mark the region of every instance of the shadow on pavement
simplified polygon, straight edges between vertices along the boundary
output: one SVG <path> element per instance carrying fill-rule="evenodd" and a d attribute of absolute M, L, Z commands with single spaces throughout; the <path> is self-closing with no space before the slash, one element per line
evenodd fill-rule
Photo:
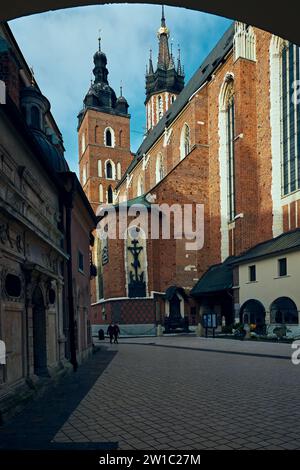
<path fill-rule="evenodd" d="M 85 442 L 77 443 L 50 443 L 53 438 L 82 400 L 90 390 L 117 353 L 117 351 L 109 351 L 102 348 L 79 367 L 76 373 L 73 373 L 61 379 L 57 385 L 49 388 L 42 396 L 31 402 L 27 406 L 23 411 L 7 423 L 0 427 L 0 449 L 6 450 L 13 449 L 77 449 L 116 449 L 119 444 L 114 442 L 100 443 Z"/>

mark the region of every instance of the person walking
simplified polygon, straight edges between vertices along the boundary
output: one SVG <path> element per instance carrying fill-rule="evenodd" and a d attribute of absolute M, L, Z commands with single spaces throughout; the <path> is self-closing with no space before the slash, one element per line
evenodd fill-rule
<path fill-rule="evenodd" d="M 107 332 L 107 334 L 110 338 L 110 343 L 111 345 L 114 337 L 114 330 L 115 332 L 113 323 L 112 321 L 108 327 Z"/>
<path fill-rule="evenodd" d="M 114 334 L 114 344 L 118 344 L 118 337 L 120 333 L 120 330 L 118 325 L 116 324 L 118 323 L 114 323 L 113 329 L 114 331 L 113 336 Z"/>

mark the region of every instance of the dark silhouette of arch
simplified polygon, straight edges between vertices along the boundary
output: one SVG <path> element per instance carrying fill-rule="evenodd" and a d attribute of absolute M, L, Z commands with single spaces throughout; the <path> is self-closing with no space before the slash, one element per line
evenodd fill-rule
<path fill-rule="evenodd" d="M 111 178 L 113 177 L 112 172 L 112 165 L 110 161 L 109 160 L 106 164 L 106 176 L 107 178 Z"/>
<path fill-rule="evenodd" d="M 252 299 L 247 301 L 246 301 L 241 308 L 240 313 L 240 319 L 241 323 L 248 323 L 255 324 L 259 327 L 261 327 L 265 325 L 265 316 L 266 314 L 265 309 L 261 302 L 260 302 L 256 300 Z"/>
<path fill-rule="evenodd" d="M 107 192 L 107 202 L 109 203 L 113 203 L 113 191 L 111 186 L 109 186 Z"/>
<path fill-rule="evenodd" d="M 133 0 L 127 0 L 127 3 L 146 3 L 151 4 L 164 3 L 165 5 L 186 7 L 193 10 L 197 10 L 234 19 L 253 25 L 287 39 L 297 44 L 300 44 L 300 38 L 299 19 L 293 8 L 283 8 L 281 3 L 274 4 L 274 2 L 268 1 L 262 2 L 259 0 L 254 0 L 248 4 L 246 9 L 244 2 L 224 2 L 224 0 L 203 0 L 199 3 L 194 0 L 172 0 L 161 2 L 157 2 L 157 0 L 145 0 L 141 1 Z M 1 5 L 0 16 L 0 20 L 10 20 L 19 17 L 47 11 L 71 7 L 88 5 L 103 4 L 107 2 L 103 0 L 45 0 L 42 2 L 39 0 L 28 0 L 25 2 L 5 2 Z M 112 1 L 111 3 L 120 3 Z"/>
<path fill-rule="evenodd" d="M 33 316 L 33 341 L 34 363 L 34 373 L 39 376 L 47 376 L 49 375 L 47 367 L 47 348 L 46 325 L 46 315 L 43 295 L 40 287 L 36 287 L 34 291 L 32 296 Z"/>
<path fill-rule="evenodd" d="M 105 142 L 106 146 L 112 147 L 112 134 L 110 129 L 107 129 L 105 135 Z"/>
<path fill-rule="evenodd" d="M 288 324 L 299 324 L 298 316 L 298 312 L 297 307 L 293 300 L 287 297 L 282 297 L 275 300 L 271 305 L 270 309 L 271 319 L 271 323 Z"/>

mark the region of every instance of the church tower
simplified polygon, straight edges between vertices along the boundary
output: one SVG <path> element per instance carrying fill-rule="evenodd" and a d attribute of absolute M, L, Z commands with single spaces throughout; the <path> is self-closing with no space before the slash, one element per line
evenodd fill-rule
<path fill-rule="evenodd" d="M 180 49 L 178 49 L 178 54 L 177 65 L 175 65 L 172 48 L 169 50 L 169 41 L 170 33 L 167 27 L 164 12 L 164 6 L 162 6 L 162 12 L 161 25 L 157 33 L 159 44 L 159 48 L 157 66 L 154 72 L 152 53 L 150 49 L 149 65 L 146 69 L 146 98 L 145 102 L 146 110 L 146 124 L 148 132 L 155 126 L 184 87 L 184 73 L 180 57 Z"/>
<path fill-rule="evenodd" d="M 115 92 L 109 85 L 108 78 L 107 57 L 101 50 L 101 41 L 99 37 L 99 49 L 93 56 L 94 64 L 93 72 L 94 78 L 84 99 L 83 107 L 78 116 L 78 128 L 79 158 L 80 180 L 84 190 L 95 212 L 100 203 L 113 203 L 115 199 L 115 187 L 132 160 L 130 149 L 130 116 L 128 112 L 128 104 L 120 88 L 120 95 L 117 99 Z"/>

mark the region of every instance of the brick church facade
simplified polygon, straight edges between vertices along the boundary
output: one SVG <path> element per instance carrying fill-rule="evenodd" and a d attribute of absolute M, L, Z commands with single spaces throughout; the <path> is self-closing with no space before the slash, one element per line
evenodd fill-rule
<path fill-rule="evenodd" d="M 282 284 L 280 298 L 276 299 L 276 287 L 271 283 L 269 301 L 240 294 L 239 276 L 245 253 L 271 242 L 261 259 L 272 256 L 277 263 L 279 254 L 287 250 L 299 250 L 300 205 L 300 106 L 295 98 L 293 86 L 299 79 L 299 48 L 265 31 L 236 22 L 226 32 L 186 85 L 180 56 L 176 63 L 169 45 L 169 33 L 163 13 L 158 33 L 159 51 L 156 71 L 151 54 L 146 74 L 146 94 L 145 107 L 147 134 L 135 155 L 130 154 L 128 104 L 122 95 L 117 99 L 107 80 L 106 57 L 100 50 L 94 55 L 95 79 L 84 101 L 84 108 L 79 117 L 80 178 L 85 191 L 94 208 L 100 204 L 114 204 L 117 215 L 117 228 L 120 224 L 119 214 L 126 201 L 128 210 L 139 205 L 147 211 L 149 224 L 153 205 L 191 204 L 196 216 L 196 204 L 203 205 L 204 235 L 203 246 L 196 250 L 186 249 L 189 237 L 178 239 L 171 222 L 171 238 L 167 240 L 160 236 L 155 239 L 142 231 L 133 237 L 128 233 L 115 239 L 100 240 L 97 236 L 93 254 L 99 276 L 93 281 L 92 322 L 95 330 L 112 320 L 119 321 L 124 333 L 155 334 L 158 325 L 167 326 L 173 318 L 184 326 L 198 324 L 204 312 L 215 311 L 227 325 L 242 321 L 268 325 L 280 323 L 279 304 L 286 313 L 287 322 L 298 328 L 300 299 L 287 294 Z M 109 223 L 109 215 L 100 216 L 102 227 Z M 286 240 L 294 232 L 292 244 Z M 162 218 L 167 215 L 161 209 Z"/>

